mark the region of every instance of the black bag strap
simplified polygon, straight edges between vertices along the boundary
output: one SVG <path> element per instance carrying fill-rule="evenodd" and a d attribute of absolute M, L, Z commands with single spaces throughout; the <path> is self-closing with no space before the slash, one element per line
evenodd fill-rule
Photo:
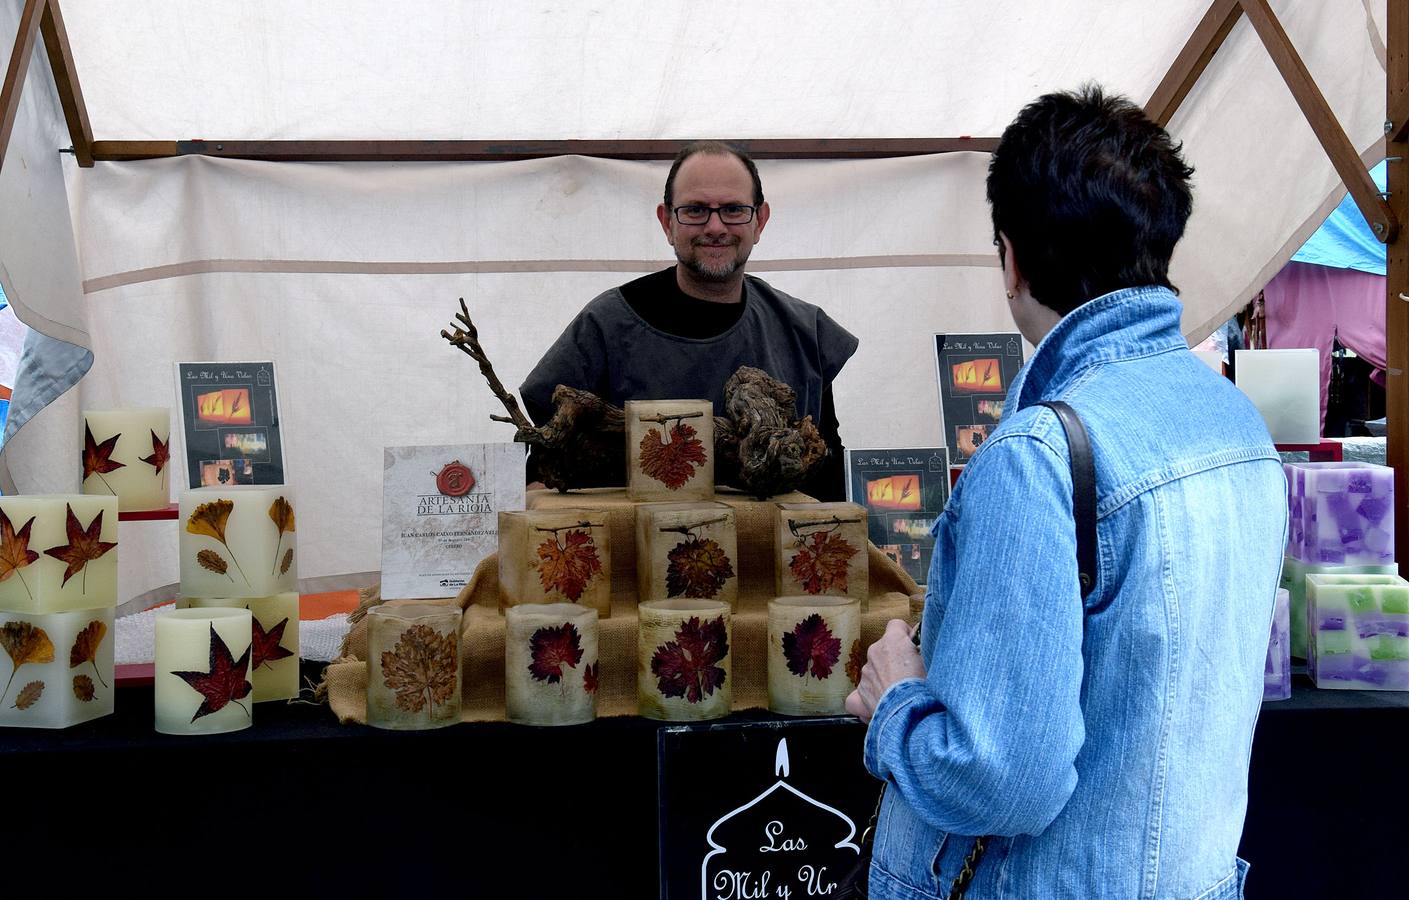
<path fill-rule="evenodd" d="M 1078 569 L 1082 600 L 1086 599 L 1095 586 L 1097 573 L 1097 498 L 1094 459 L 1086 429 L 1076 411 L 1064 401 L 1040 401 L 1038 405 L 1046 406 L 1056 414 L 1065 432 L 1069 448 L 1071 474 L 1073 482 L 1073 505 L 1076 528 Z"/>

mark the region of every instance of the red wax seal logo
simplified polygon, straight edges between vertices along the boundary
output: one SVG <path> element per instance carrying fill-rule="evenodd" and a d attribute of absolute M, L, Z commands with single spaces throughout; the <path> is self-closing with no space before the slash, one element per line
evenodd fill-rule
<path fill-rule="evenodd" d="M 452 497 L 464 496 L 474 487 L 476 480 L 470 469 L 458 460 L 456 460 L 444 466 L 436 476 L 436 485 L 441 494 Z"/>

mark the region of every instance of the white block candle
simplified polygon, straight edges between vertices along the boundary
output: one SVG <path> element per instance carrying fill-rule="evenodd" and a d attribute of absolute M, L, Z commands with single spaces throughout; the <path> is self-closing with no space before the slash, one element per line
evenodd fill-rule
<path fill-rule="evenodd" d="M 625 402 L 627 473 L 626 484 L 628 497 L 633 500 L 708 500 L 714 497 L 715 452 L 712 402 L 705 400 L 645 400 Z"/>
<path fill-rule="evenodd" d="M 1252 401 L 1264 418 L 1273 441 L 1277 443 L 1315 444 L 1320 442 L 1320 369 L 1319 352 L 1314 349 L 1271 349 L 1267 350 L 1234 350 L 1236 384 Z"/>
<path fill-rule="evenodd" d="M 180 563 L 181 595 L 192 597 L 265 597 L 297 590 L 296 520 L 293 494 L 286 485 L 264 486 L 230 486 L 182 491 L 180 503 Z"/>
<path fill-rule="evenodd" d="M 373 727 L 398 730 L 432 729 L 455 724 L 460 721 L 461 701 L 459 641 L 462 612 L 458 606 L 438 604 L 379 605 L 369 610 L 369 637 L 367 721 Z"/>
<path fill-rule="evenodd" d="M 299 593 L 287 592 L 269 597 L 249 598 L 181 598 L 176 605 L 181 608 L 244 607 L 252 613 L 252 650 L 250 663 L 254 702 L 291 699 L 299 697 Z"/>
<path fill-rule="evenodd" d="M 252 686 L 249 666 L 252 649 L 252 617 L 249 610 L 232 608 L 158 610 L 155 621 L 155 727 L 158 732 L 175 735 L 224 733 L 249 728 L 252 723 Z"/>
<path fill-rule="evenodd" d="M 643 602 L 639 605 L 638 658 L 638 711 L 643 717 L 669 721 L 696 721 L 722 717 L 730 712 L 732 704 L 731 612 L 727 603 L 716 600 L 690 599 L 670 599 Z"/>
<path fill-rule="evenodd" d="M 86 494 L 118 496 L 120 511 L 166 509 L 170 504 L 169 474 L 170 413 L 168 408 L 132 408 L 107 410 L 87 410 L 83 412 L 82 492 Z"/>
<path fill-rule="evenodd" d="M 856 687 L 864 660 L 860 639 L 860 602 L 847 597 L 778 597 L 769 601 L 767 668 L 770 710 L 787 715 L 842 715 L 846 696 Z"/>
<path fill-rule="evenodd" d="M 0 612 L 0 726 L 60 728 L 113 713 L 114 699 L 114 609 L 108 608 L 41 614 Z"/>
<path fill-rule="evenodd" d="M 115 496 L 63 495 L 17 495 L 0 498 L 0 610 L 34 613 L 113 607 L 117 604 L 117 562 L 118 502 Z"/>
<path fill-rule="evenodd" d="M 597 613 L 594 609 L 566 603 L 516 606 L 506 610 L 505 684 L 507 718 L 515 723 L 544 726 L 570 725 L 592 721 L 596 716 L 596 700 L 599 679 Z"/>

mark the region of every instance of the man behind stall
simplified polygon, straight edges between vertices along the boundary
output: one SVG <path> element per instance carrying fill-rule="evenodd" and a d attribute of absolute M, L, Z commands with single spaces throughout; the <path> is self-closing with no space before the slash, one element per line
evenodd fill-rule
<path fill-rule="evenodd" d="M 529 414 L 540 425 L 552 415 L 551 395 L 558 383 L 587 390 L 618 406 L 631 399 L 710 399 L 719 415 L 724 408 L 723 385 L 741 365 L 758 367 L 796 390 L 799 417 L 811 414 L 831 452 L 802 490 L 822 500 L 844 499 L 844 464 L 831 383 L 858 346 L 857 339 L 816 306 L 800 301 L 745 273 L 745 264 L 771 216 L 755 163 L 739 150 L 718 142 L 696 142 L 680 150 L 670 170 L 656 215 L 679 263 L 598 295 L 578 314 L 534 368 L 519 390 Z"/>

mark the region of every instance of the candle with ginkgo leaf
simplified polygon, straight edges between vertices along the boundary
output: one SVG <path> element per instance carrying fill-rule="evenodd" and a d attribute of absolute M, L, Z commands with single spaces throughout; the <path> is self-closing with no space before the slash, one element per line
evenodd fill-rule
<path fill-rule="evenodd" d="M 170 505 L 170 469 L 169 465 L 170 413 L 168 408 L 132 408 L 104 410 L 87 410 L 83 412 L 82 490 L 84 494 L 117 496 L 120 512 L 165 509 Z"/>
<path fill-rule="evenodd" d="M 182 492 L 180 503 L 180 572 L 182 596 L 241 598 L 264 597 L 297 590 L 296 549 L 296 519 L 292 493 L 286 484 L 191 489 Z"/>

